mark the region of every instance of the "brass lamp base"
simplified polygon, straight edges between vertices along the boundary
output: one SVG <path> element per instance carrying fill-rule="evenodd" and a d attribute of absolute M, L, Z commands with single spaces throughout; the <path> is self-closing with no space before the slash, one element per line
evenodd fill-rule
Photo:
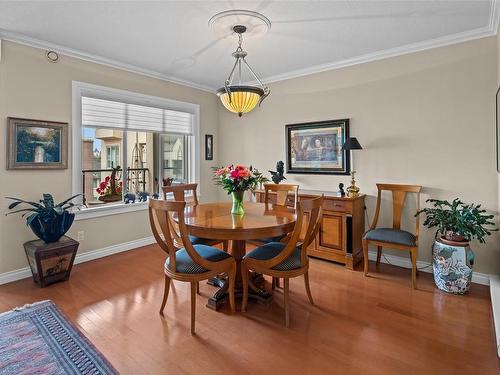
<path fill-rule="evenodd" d="M 359 187 L 356 186 L 355 175 L 355 173 L 357 172 L 353 171 L 351 173 L 352 178 L 351 181 L 351 185 L 346 189 L 347 193 L 347 196 L 350 198 L 354 198 L 358 196 L 359 196 L 359 191 L 360 191 Z"/>

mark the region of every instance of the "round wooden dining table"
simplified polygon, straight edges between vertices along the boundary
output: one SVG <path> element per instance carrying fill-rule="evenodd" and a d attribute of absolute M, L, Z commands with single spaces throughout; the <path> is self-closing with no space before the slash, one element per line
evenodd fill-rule
<path fill-rule="evenodd" d="M 231 253 L 237 263 L 236 296 L 240 297 L 242 293 L 241 287 L 242 283 L 241 269 L 240 265 L 246 251 L 246 240 L 260 239 L 284 235 L 292 231 L 296 220 L 295 209 L 261 203 L 245 202 L 244 207 L 245 213 L 241 215 L 231 215 L 231 202 L 221 202 L 219 203 L 209 203 L 186 207 L 185 214 L 185 223 L 191 235 L 204 238 L 231 241 Z M 207 306 L 214 309 L 220 307 L 227 298 L 228 284 L 224 278 L 210 279 L 211 284 L 221 287 L 209 300 Z M 256 286 L 254 282 L 251 282 L 249 297 L 262 301 L 267 301 L 271 300 L 271 295 L 263 289 Z"/>

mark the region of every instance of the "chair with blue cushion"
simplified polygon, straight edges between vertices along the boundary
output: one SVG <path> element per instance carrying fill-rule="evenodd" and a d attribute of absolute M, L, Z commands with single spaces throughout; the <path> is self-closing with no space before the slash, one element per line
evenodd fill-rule
<path fill-rule="evenodd" d="M 236 263 L 233 257 L 228 253 L 213 247 L 201 244 L 191 244 L 184 220 L 184 210 L 187 202 L 158 200 L 150 199 L 149 204 L 149 218 L 153 234 L 158 244 L 168 255 L 164 266 L 165 282 L 164 296 L 160 310 L 160 314 L 162 315 L 168 297 L 171 279 L 189 282 L 191 283 L 191 334 L 195 333 L 195 316 L 197 287 L 199 282 L 216 276 L 221 273 L 227 273 L 229 280 L 229 292 L 231 311 L 235 311 L 234 293 L 236 270 Z M 179 233 L 172 224 L 171 217 L 172 213 L 177 216 Z M 174 240 L 185 245 L 180 250 L 174 245 Z"/>
<path fill-rule="evenodd" d="M 169 200 L 172 196 L 175 201 L 184 201 L 194 207 L 198 205 L 197 189 L 198 183 L 190 183 L 188 184 L 178 184 L 163 186 L 162 188 L 165 200 Z M 189 235 L 189 239 L 193 245 L 204 245 L 213 246 L 222 243 L 223 247 L 223 250 L 227 252 L 228 248 L 228 241 L 224 241 L 204 238 Z M 190 201 L 186 201 L 186 192 L 188 193 L 188 197 L 190 197 Z M 174 244 L 180 248 L 184 245 L 176 243 Z"/>
<path fill-rule="evenodd" d="M 377 184 L 378 193 L 375 214 L 369 229 L 363 236 L 364 270 L 365 277 L 368 273 L 369 266 L 368 259 L 368 251 L 369 245 L 373 245 L 377 246 L 377 257 L 376 264 L 379 266 L 383 247 L 399 250 L 410 251 L 412 267 L 412 286 L 416 289 L 416 275 L 417 271 L 416 266 L 418 251 L 419 217 L 416 215 L 416 229 L 415 234 L 409 232 L 401 229 L 401 218 L 405 200 L 407 193 L 415 193 L 416 197 L 416 211 L 419 212 L 421 186 L 417 185 L 383 184 Z M 377 228 L 377 224 L 380 211 L 382 191 L 390 191 L 392 194 L 392 204 L 393 208 L 392 223 L 392 228 Z"/>
<path fill-rule="evenodd" d="M 247 254 L 243 259 L 241 265 L 241 269 L 243 281 L 243 296 L 242 311 L 246 311 L 248 299 L 249 275 L 250 270 L 259 273 L 271 276 L 277 279 L 284 278 L 284 298 L 285 320 L 286 327 L 290 327 L 289 286 L 289 279 L 303 275 L 305 280 L 305 285 L 308 298 L 311 304 L 314 304 L 310 289 L 308 273 L 309 267 L 309 262 L 307 254 L 307 248 L 314 240 L 319 231 L 321 223 L 321 214 L 323 197 L 318 197 L 320 198 L 304 200 L 298 203 L 296 211 L 296 221 L 293 232 L 283 240 L 287 242 L 271 242 L 256 248 Z M 298 241 L 302 231 L 303 223 L 306 223 L 306 230 L 303 242 Z"/>

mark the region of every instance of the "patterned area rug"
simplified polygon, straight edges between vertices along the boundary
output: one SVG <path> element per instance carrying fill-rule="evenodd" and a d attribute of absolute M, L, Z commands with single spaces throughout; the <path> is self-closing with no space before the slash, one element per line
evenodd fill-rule
<path fill-rule="evenodd" d="M 4 375 L 39 374 L 49 375 L 56 374 L 83 374 L 87 375 L 108 374 L 119 374 L 96 348 L 88 341 L 78 329 L 71 324 L 52 301 L 42 301 L 0 314 L 0 374 Z"/>

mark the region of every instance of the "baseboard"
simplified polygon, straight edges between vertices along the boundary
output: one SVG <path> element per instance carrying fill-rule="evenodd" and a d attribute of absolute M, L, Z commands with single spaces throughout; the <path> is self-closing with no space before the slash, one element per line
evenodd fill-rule
<path fill-rule="evenodd" d="M 149 245 L 155 242 L 154 236 L 148 237 L 119 244 L 113 245 L 103 248 L 82 253 L 76 255 L 74 264 L 83 263 L 107 256 L 141 247 L 144 246 Z M 4 284 L 25 278 L 31 277 L 31 271 L 29 267 L 25 267 L 20 269 L 6 272 L 0 274 L 0 285 Z"/>
<path fill-rule="evenodd" d="M 490 292 L 492 304 L 492 307 L 494 322 L 496 338 L 497 354 L 500 358 L 500 276 L 496 275 L 490 275 Z"/>
<path fill-rule="evenodd" d="M 401 256 L 389 255 L 383 254 L 381 261 L 383 263 L 390 264 L 401 267 L 407 268 L 411 268 L 411 261 L 409 257 L 407 258 Z M 473 271 L 472 282 L 475 283 L 485 285 L 490 285 L 490 275 Z M 417 260 L 417 268 L 419 271 L 431 273 L 433 272 L 432 265 L 431 263 Z M 377 254 L 376 251 L 369 251 L 369 259 L 375 261 L 376 261 Z"/>

